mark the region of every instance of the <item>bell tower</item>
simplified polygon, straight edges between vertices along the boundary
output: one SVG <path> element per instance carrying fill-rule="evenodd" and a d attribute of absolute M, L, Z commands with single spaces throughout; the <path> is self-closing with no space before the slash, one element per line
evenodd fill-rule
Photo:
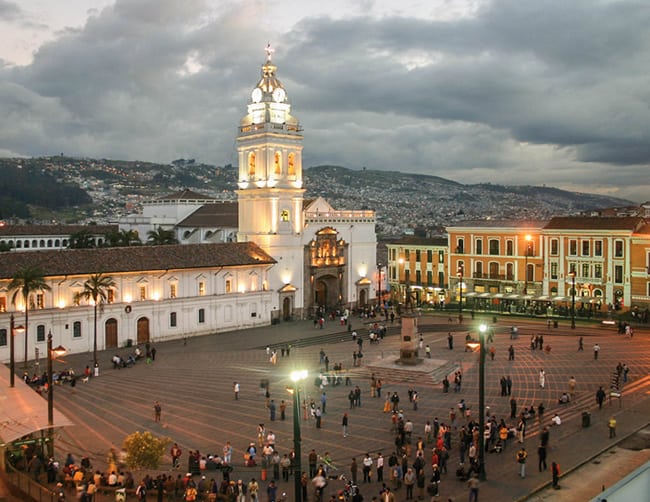
<path fill-rule="evenodd" d="M 251 99 L 247 107 L 247 113 L 240 122 L 237 144 L 239 165 L 238 185 L 239 219 L 238 241 L 255 241 L 269 252 L 273 235 L 301 235 L 303 226 L 303 205 L 302 148 L 302 129 L 297 119 L 290 114 L 291 108 L 286 91 L 276 76 L 276 67 L 272 62 L 273 48 L 266 46 L 266 60 L 261 69 L 261 78 L 251 92 Z"/>

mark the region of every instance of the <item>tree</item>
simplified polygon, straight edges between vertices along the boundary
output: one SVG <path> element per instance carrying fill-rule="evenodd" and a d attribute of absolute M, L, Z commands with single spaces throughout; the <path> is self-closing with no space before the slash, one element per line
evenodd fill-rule
<path fill-rule="evenodd" d="M 105 238 L 105 243 L 107 247 L 125 247 L 137 245 L 141 245 L 142 243 L 139 238 L 137 231 L 133 230 L 123 230 L 119 231 L 115 230 L 116 231 L 110 231 L 104 234 Z"/>
<path fill-rule="evenodd" d="M 95 247 L 95 242 L 93 234 L 88 229 L 80 230 L 80 231 L 70 235 L 69 240 L 69 248 L 74 249 L 86 249 Z"/>
<path fill-rule="evenodd" d="M 75 302 L 79 302 L 81 299 L 92 300 L 94 312 L 94 337 L 93 356 L 94 364 L 97 365 L 97 320 L 98 310 L 103 311 L 103 306 L 108 300 L 108 291 L 117 285 L 112 277 L 98 273 L 91 276 L 85 281 L 83 290 L 75 294 Z"/>
<path fill-rule="evenodd" d="M 147 431 L 143 433 L 137 431 L 124 438 L 123 447 L 126 452 L 126 463 L 129 468 L 134 469 L 147 469 L 156 470 L 158 467 L 167 448 L 171 442 L 171 439 L 166 437 L 158 437 Z"/>
<path fill-rule="evenodd" d="M 156 245 L 177 244 L 178 242 L 176 238 L 173 230 L 168 230 L 158 227 L 154 230 L 152 230 L 147 233 L 148 238 L 147 243 L 151 245 Z"/>
<path fill-rule="evenodd" d="M 25 341 L 24 364 L 26 368 L 28 357 L 28 321 L 30 305 L 30 295 L 37 291 L 49 291 L 51 288 L 45 280 L 43 271 L 39 267 L 29 266 L 15 273 L 12 280 L 8 286 L 8 290 L 14 292 L 11 298 L 12 305 L 15 306 L 19 295 L 22 297 L 25 310 L 25 319 L 24 323 L 25 331 Z"/>

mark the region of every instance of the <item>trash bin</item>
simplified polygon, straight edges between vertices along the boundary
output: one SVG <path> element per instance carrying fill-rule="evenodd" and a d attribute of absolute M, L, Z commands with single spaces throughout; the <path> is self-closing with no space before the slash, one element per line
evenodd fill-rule
<path fill-rule="evenodd" d="M 115 501 L 118 502 L 125 502 L 126 500 L 126 490 L 125 488 L 122 488 L 115 490 Z"/>
<path fill-rule="evenodd" d="M 582 427 L 585 428 L 589 427 L 590 425 L 590 413 L 586 411 L 582 412 Z"/>
<path fill-rule="evenodd" d="M 556 320 L 553 321 L 553 326 L 554 328 L 558 328 L 558 321 Z"/>

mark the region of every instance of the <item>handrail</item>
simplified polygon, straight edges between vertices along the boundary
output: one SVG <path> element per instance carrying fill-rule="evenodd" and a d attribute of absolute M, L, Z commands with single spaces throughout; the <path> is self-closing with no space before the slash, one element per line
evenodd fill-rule
<path fill-rule="evenodd" d="M 6 467 L 6 482 L 23 494 L 36 502 L 58 502 L 58 494 L 39 483 L 23 472 L 18 470 L 7 462 Z"/>

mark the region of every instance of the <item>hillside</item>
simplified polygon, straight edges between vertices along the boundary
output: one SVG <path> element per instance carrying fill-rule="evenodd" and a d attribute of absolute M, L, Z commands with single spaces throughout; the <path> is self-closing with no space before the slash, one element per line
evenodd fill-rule
<path fill-rule="evenodd" d="M 68 223 L 94 221 L 98 223 L 113 222 L 121 215 L 135 212 L 142 201 L 187 188 L 224 200 L 236 200 L 237 168 L 229 165 L 218 167 L 197 163 L 192 159 L 178 159 L 167 165 L 146 162 L 77 158 L 56 156 L 36 159 L 0 159 L 0 217 L 37 221 L 46 213 L 48 218 Z M 634 205 L 628 201 L 610 197 L 566 191 L 551 187 L 507 186 L 492 184 L 466 185 L 439 177 L 368 169 L 354 170 L 339 166 L 314 166 L 304 170 L 306 198 L 325 197 L 336 209 L 373 209 L 377 211 L 379 234 L 399 235 L 407 228 L 421 227 L 433 230 L 464 220 L 487 219 L 542 219 L 608 207 Z"/>

